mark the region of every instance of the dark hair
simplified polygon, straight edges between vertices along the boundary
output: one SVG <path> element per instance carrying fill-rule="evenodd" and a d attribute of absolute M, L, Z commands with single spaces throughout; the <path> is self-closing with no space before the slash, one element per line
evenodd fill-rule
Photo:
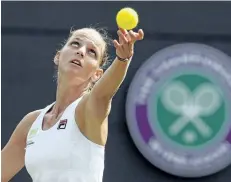
<path fill-rule="evenodd" d="M 101 37 L 105 44 L 105 48 L 104 49 L 102 58 L 100 64 L 100 68 L 102 68 L 104 72 L 110 66 L 111 62 L 111 60 L 108 53 L 108 49 L 111 44 L 112 46 L 112 40 L 109 35 L 106 28 L 89 26 L 89 27 L 79 29 L 72 27 L 70 30 L 70 34 L 69 32 L 68 38 L 61 43 L 61 48 L 57 50 L 59 51 L 64 47 L 68 40 L 72 37 L 73 33 L 79 30 L 83 30 L 83 29 L 96 31 Z M 55 73 L 54 77 L 57 82 L 57 80 L 58 67 L 56 64 L 55 67 Z M 93 87 L 95 83 L 91 83 L 89 87 L 88 86 L 88 90 L 91 90 Z"/>

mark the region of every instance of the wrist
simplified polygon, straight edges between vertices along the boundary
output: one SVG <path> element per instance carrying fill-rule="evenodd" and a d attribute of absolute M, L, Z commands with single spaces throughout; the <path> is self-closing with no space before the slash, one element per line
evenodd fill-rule
<path fill-rule="evenodd" d="M 127 58 L 122 58 L 117 55 L 116 56 L 116 57 L 119 61 L 126 62 L 130 60 L 131 60 L 132 56 L 131 56 Z"/>

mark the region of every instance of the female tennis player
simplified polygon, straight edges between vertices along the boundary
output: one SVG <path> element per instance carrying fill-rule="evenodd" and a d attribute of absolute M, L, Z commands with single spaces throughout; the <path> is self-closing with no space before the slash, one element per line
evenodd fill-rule
<path fill-rule="evenodd" d="M 116 57 L 114 61 L 104 74 L 102 67 L 106 61 L 107 49 L 107 45 L 102 35 L 96 29 L 90 28 L 83 28 L 71 32 L 67 41 L 60 51 L 58 51 L 54 59 L 54 63 L 58 66 L 56 101 L 42 109 L 31 112 L 24 117 L 18 125 L 12 135 L 9 141 L 2 151 L 2 182 L 7 182 L 21 170 L 24 165 L 34 182 L 102 182 L 104 167 L 104 156 L 105 148 L 108 132 L 108 116 L 110 112 L 112 99 L 125 77 L 128 68 L 134 53 L 134 43 L 139 40 L 143 40 L 144 34 L 141 29 L 137 32 L 120 29 L 117 31 L 118 35 L 118 40 L 113 41 L 116 52 Z"/>

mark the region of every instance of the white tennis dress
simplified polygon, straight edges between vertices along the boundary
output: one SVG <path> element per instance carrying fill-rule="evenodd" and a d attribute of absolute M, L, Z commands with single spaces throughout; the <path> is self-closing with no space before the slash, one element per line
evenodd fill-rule
<path fill-rule="evenodd" d="M 75 109 L 80 100 L 80 98 L 68 106 L 58 122 L 51 128 L 45 131 L 42 130 L 42 123 L 44 116 L 53 105 L 52 104 L 43 109 L 38 117 L 33 124 L 28 134 L 25 159 L 25 165 L 28 171 L 34 182 L 102 182 L 104 167 L 104 160 L 105 148 L 90 141 L 81 133 L 75 121 Z"/>

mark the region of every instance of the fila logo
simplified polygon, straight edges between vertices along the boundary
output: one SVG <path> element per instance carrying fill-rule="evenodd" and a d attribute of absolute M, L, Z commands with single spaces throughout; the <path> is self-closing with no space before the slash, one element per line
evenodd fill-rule
<path fill-rule="evenodd" d="M 59 130 L 60 129 L 65 129 L 67 124 L 67 119 L 62 120 L 60 121 L 57 129 Z"/>

